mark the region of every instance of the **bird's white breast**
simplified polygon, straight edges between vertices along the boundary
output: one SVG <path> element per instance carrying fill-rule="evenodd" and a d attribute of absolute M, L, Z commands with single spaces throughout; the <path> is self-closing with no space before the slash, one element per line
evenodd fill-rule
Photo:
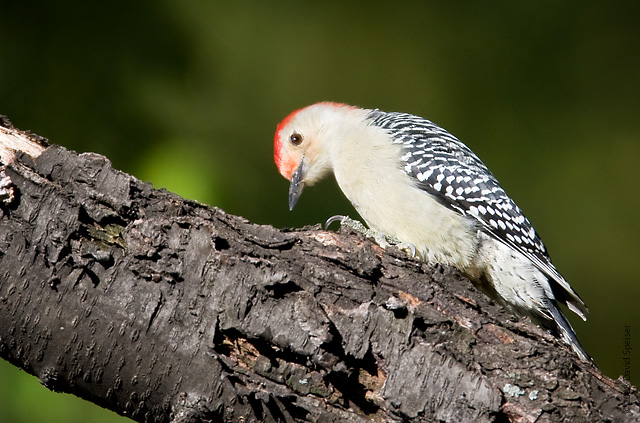
<path fill-rule="evenodd" d="M 463 270 L 470 265 L 476 253 L 477 243 L 476 229 L 472 221 L 440 204 L 432 195 L 417 187 L 417 180 L 403 171 L 400 159 L 403 150 L 400 145 L 392 143 L 387 133 L 378 127 L 364 126 L 357 130 L 342 131 L 343 138 L 336 141 L 331 150 L 333 170 L 339 186 L 371 229 L 396 237 L 405 242 L 412 244 L 423 258 L 433 262 L 451 264 Z"/>

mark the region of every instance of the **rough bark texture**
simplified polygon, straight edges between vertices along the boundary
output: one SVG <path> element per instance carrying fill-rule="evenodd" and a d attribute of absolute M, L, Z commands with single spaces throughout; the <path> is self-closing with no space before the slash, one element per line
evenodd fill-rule
<path fill-rule="evenodd" d="M 104 157 L 94 154 L 78 154 L 53 145 L 35 159 L 23 154 L 6 167 L 16 197 L 0 209 L 0 356 L 33 374 L 49 389 L 72 393 L 138 421 L 160 422 L 241 421 L 291 422 L 296 421 L 555 422 L 638 421 L 640 414 L 636 391 L 622 380 L 610 380 L 541 330 L 526 321 L 518 321 L 478 291 L 452 268 L 416 262 L 397 251 L 385 251 L 357 235 L 323 231 L 316 227 L 286 232 L 256 224 L 152 187 L 114 169 Z"/>

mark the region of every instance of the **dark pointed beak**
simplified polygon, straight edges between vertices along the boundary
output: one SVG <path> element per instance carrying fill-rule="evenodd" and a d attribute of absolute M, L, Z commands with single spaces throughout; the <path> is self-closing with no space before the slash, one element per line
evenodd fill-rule
<path fill-rule="evenodd" d="M 292 175 L 290 184 L 289 193 L 289 207 L 291 211 L 296 204 L 303 190 L 304 186 L 304 182 L 303 182 L 305 170 L 304 163 L 304 156 L 300 161 L 300 162 L 297 168 Z"/>

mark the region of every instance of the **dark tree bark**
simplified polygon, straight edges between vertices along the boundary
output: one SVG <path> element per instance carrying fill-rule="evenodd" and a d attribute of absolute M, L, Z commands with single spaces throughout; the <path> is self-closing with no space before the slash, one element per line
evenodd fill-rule
<path fill-rule="evenodd" d="M 327 232 L 317 227 L 286 231 L 263 226 L 157 189 L 111 167 L 108 160 L 96 154 L 77 154 L 56 145 L 3 159 L 11 184 L 5 183 L 0 223 L 0 356 L 35 376 L 49 389 L 71 393 L 138 421 L 160 422 L 241 421 L 336 421 L 551 422 L 638 421 L 640 414 L 636 391 L 621 379 L 613 381 L 528 321 L 519 321 L 476 291 L 470 282 L 450 267 L 417 262 L 394 250 L 384 250 L 355 234 Z M 4 129 L 1 136 L 27 139 L 31 136 Z"/>

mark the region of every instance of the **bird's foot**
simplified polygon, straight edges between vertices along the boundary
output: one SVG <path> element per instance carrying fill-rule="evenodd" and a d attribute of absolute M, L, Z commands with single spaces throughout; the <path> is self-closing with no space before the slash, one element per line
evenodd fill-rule
<path fill-rule="evenodd" d="M 405 242 L 394 236 L 391 236 L 375 230 L 368 228 L 362 223 L 347 216 L 336 215 L 327 220 L 324 226 L 326 230 L 329 226 L 329 225 L 336 221 L 340 223 L 341 227 L 345 227 L 361 234 L 368 238 L 373 240 L 384 249 L 393 246 L 405 252 L 412 257 L 416 257 L 416 249 L 413 244 Z"/>

